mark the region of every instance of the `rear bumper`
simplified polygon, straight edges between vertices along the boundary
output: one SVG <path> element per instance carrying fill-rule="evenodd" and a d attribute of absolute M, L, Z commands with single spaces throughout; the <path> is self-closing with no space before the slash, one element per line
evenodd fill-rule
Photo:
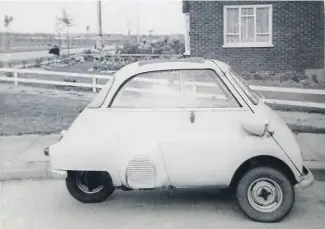
<path fill-rule="evenodd" d="M 68 172 L 64 170 L 60 170 L 52 169 L 51 172 L 51 176 L 52 178 L 61 179 L 66 179 L 68 175 L 67 173 Z M 48 155 L 49 157 L 50 151 L 49 147 L 45 147 L 44 149 L 44 153 L 47 157 Z"/>
<path fill-rule="evenodd" d="M 311 186 L 314 182 L 315 181 L 314 177 L 312 173 L 307 167 L 303 166 L 303 173 L 299 178 L 299 180 L 297 186 L 304 188 Z"/>
<path fill-rule="evenodd" d="M 68 171 L 60 170 L 51 170 L 52 176 L 53 178 L 60 179 L 66 179 L 68 175 L 67 172 Z"/>

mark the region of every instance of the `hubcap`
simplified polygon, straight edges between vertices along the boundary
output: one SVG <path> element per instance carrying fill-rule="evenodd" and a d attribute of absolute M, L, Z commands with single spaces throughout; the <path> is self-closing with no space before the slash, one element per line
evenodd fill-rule
<path fill-rule="evenodd" d="M 267 178 L 260 178 L 251 183 L 251 184 L 248 189 L 247 194 L 248 200 L 250 204 L 254 209 L 258 211 L 267 213 L 270 212 L 277 210 L 282 203 L 283 201 L 283 193 L 281 188 L 278 184 L 278 183 L 271 179 Z"/>
<path fill-rule="evenodd" d="M 103 183 L 102 185 L 102 180 L 103 174 L 102 172 L 84 171 L 77 173 L 76 181 L 77 187 L 83 192 L 89 194 L 94 194 L 100 192 L 104 187 Z"/>

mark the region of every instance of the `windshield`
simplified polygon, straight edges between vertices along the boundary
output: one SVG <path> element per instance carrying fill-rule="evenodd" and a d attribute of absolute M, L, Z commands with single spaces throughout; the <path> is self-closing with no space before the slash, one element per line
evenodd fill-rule
<path fill-rule="evenodd" d="M 100 108 L 104 102 L 113 84 L 115 77 L 115 75 L 113 75 L 113 76 L 101 90 L 90 103 L 91 104 L 88 104 L 87 108 Z"/>
<path fill-rule="evenodd" d="M 228 72 L 231 78 L 232 77 L 234 79 L 239 86 L 244 92 L 246 95 L 254 105 L 257 105 L 259 102 L 259 97 L 252 91 L 247 83 L 231 68 L 230 68 Z"/>

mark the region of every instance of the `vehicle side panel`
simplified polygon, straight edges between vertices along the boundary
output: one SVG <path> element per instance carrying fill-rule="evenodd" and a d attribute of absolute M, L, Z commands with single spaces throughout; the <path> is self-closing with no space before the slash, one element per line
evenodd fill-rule
<path fill-rule="evenodd" d="M 125 177 L 128 164 L 133 158 L 145 156 L 151 160 L 154 165 L 156 172 L 156 178 L 155 186 L 169 186 L 169 181 L 166 172 L 164 163 L 159 146 L 158 139 L 162 136 L 172 136 L 179 121 L 177 118 L 178 114 L 175 112 L 167 112 L 163 113 L 150 111 L 134 111 L 102 109 L 91 110 L 86 108 L 81 115 L 80 115 L 60 142 L 50 147 L 51 164 L 54 169 L 69 170 L 89 170 L 108 171 L 116 182 L 126 185 Z"/>

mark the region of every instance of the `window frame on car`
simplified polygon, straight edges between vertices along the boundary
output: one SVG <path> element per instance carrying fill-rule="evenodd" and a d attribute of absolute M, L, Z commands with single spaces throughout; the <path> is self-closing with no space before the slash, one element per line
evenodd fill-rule
<path fill-rule="evenodd" d="M 111 78 L 100 91 L 96 95 L 93 99 L 86 107 L 90 109 L 97 109 L 101 107 L 102 107 L 106 100 L 112 88 L 115 81 L 115 73 Z"/>
<path fill-rule="evenodd" d="M 264 4 L 248 5 L 242 4 L 244 5 L 224 5 L 223 10 L 223 26 L 224 42 L 222 47 L 227 48 L 250 47 L 274 47 L 273 42 L 273 9 L 272 4 Z M 254 29 L 254 42 L 241 42 L 241 17 L 253 17 Z M 257 32 L 256 26 L 257 22 L 257 10 L 263 8 L 268 8 L 268 32 Z M 230 27 L 229 22 L 227 19 L 228 17 L 229 9 L 238 9 L 238 32 L 232 33 L 228 32 L 228 28 Z M 262 42 L 256 41 L 257 35 L 269 35 L 268 41 Z M 253 9 L 253 14 L 249 15 L 241 15 L 241 10 L 246 8 Z M 227 36 L 238 36 L 238 42 L 227 42 Z"/>
<path fill-rule="evenodd" d="M 260 101 L 259 97 L 253 92 L 249 86 L 245 81 L 245 80 L 240 77 L 232 68 L 229 68 L 227 72 L 227 75 L 233 79 L 239 87 L 244 93 L 246 95 L 253 105 L 258 105 Z"/>
<path fill-rule="evenodd" d="M 148 73 L 164 72 L 169 71 L 178 71 L 178 69 L 167 69 L 165 70 L 149 71 L 136 74 L 137 75 L 134 75 L 123 82 L 114 93 L 114 94 L 111 99 L 108 105 L 108 108 L 113 109 L 130 109 L 134 110 L 145 109 L 155 109 L 153 110 L 162 109 L 178 109 L 178 107 L 176 108 L 164 108 L 156 107 L 148 108 L 126 107 L 114 107 L 113 104 L 117 96 L 127 83 L 128 83 L 135 78 Z"/>
<path fill-rule="evenodd" d="M 197 71 L 195 70 L 204 71 L 209 71 L 213 73 L 214 74 L 213 79 L 214 82 L 213 83 L 217 85 L 222 92 L 226 95 L 224 96 L 228 96 L 229 100 L 234 99 L 238 106 L 230 107 L 199 107 L 201 106 L 196 107 L 192 106 L 194 107 L 187 106 L 189 107 L 182 107 L 185 109 L 231 109 L 242 108 L 242 104 L 241 104 L 233 93 L 230 89 L 225 83 L 223 79 L 221 79 L 221 78 L 215 70 L 211 69 L 181 69 L 180 72 L 181 78 L 181 82 L 183 86 L 185 83 L 184 77 L 182 73 L 182 71 L 192 71 L 190 70 Z M 209 83 L 201 82 L 201 84 L 212 84 L 212 82 Z M 182 93 L 184 97 L 185 95 L 185 91 L 183 89 Z M 227 92 L 224 91 L 226 90 Z"/>
<path fill-rule="evenodd" d="M 136 110 L 221 110 L 219 109 L 226 110 L 228 109 L 233 110 L 244 110 L 247 108 L 246 107 L 243 103 L 243 101 L 238 101 L 240 100 L 229 87 L 225 82 L 214 69 L 210 68 L 202 68 L 198 69 L 170 69 L 144 72 L 134 75 L 123 82 L 115 91 L 108 104 L 107 108 L 112 109 Z M 120 107 L 114 107 L 113 104 L 117 96 L 121 91 L 124 86 L 133 79 L 147 73 L 159 72 L 168 71 L 183 71 L 186 70 L 210 70 L 214 73 L 217 78 L 218 76 L 221 82 L 222 82 L 229 93 L 236 101 L 238 103 L 238 107 L 207 107 L 203 108 L 197 107 L 174 107 L 166 108 L 154 107 L 148 108 Z M 185 93 L 182 90 L 184 89 L 181 89 L 181 94 Z M 182 79 L 181 80 L 180 84 L 183 84 Z"/>

